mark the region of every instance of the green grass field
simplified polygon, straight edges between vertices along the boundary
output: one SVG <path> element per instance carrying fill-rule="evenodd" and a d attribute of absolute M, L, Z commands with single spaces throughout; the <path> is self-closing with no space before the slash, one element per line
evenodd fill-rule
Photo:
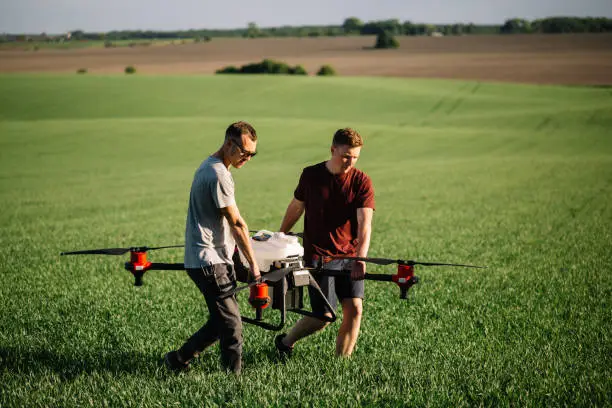
<path fill-rule="evenodd" d="M 608 89 L 363 78 L 68 76 L 0 75 L 0 406 L 425 406 L 609 406 L 612 399 L 612 249 L 612 92 Z M 141 288 L 133 287 L 133 277 L 122 268 L 127 257 L 100 256 L 59 257 L 61 251 L 110 247 L 182 244 L 190 180 L 200 162 L 220 145 L 226 125 L 237 120 L 248 120 L 258 129 L 260 154 L 243 169 L 234 172 L 239 206 L 251 229 L 277 229 L 303 166 L 326 160 L 334 130 L 351 125 L 364 135 L 365 145 L 358 166 L 370 174 L 375 184 L 377 205 L 370 256 L 489 265 L 489 269 L 417 268 L 421 282 L 412 289 L 408 300 L 399 300 L 399 288 L 387 283 L 367 282 L 364 320 L 356 351 L 351 359 L 332 358 L 338 323 L 297 345 L 293 360 L 279 364 L 272 347 L 274 333 L 245 325 L 244 375 L 237 379 L 219 371 L 217 345 L 203 354 L 188 375 L 170 376 L 158 363 L 164 353 L 180 344 L 205 321 L 208 312 L 199 292 L 183 272 L 149 271 Z M 149 253 L 152 262 L 182 262 L 182 251 L 173 249 Z M 252 314 L 244 293 L 240 297 L 243 314 Z M 370 272 L 393 273 L 393 268 L 369 267 Z"/>

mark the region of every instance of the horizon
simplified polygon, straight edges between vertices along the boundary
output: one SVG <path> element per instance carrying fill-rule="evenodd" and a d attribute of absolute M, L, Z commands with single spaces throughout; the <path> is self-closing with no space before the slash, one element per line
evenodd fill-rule
<path fill-rule="evenodd" d="M 313 0 L 307 4 L 287 4 L 282 0 L 263 0 L 259 5 L 241 0 L 230 0 L 222 3 L 205 0 L 176 0 L 171 6 L 163 0 L 107 0 L 102 8 L 95 4 L 85 4 L 76 0 L 57 0 L 50 4 L 45 0 L 22 0 L 4 5 L 0 18 L 0 34 L 61 34 L 79 30 L 89 33 L 104 33 L 112 31 L 140 31 L 235 30 L 246 28 L 250 22 L 261 28 L 319 26 L 341 26 L 345 19 L 355 17 L 365 22 L 396 19 L 402 22 L 409 21 L 416 24 L 446 25 L 453 24 L 474 24 L 480 26 L 502 25 L 508 19 L 519 18 L 531 21 L 538 19 L 554 17 L 593 17 L 612 18 L 612 2 L 605 0 L 567 0 L 560 2 L 553 0 L 542 0 L 535 4 L 527 0 L 506 1 L 502 0 L 468 0 L 461 2 L 450 0 L 431 0 L 426 6 L 416 0 L 381 0 L 375 4 L 362 0 Z"/>
<path fill-rule="evenodd" d="M 112 32 L 144 32 L 148 31 L 157 32 L 171 32 L 178 31 L 182 32 L 189 31 L 228 31 L 245 30 L 249 27 L 243 27 L 213 28 L 206 27 L 172 28 L 165 29 L 149 28 L 129 28 L 115 29 L 104 31 L 76 28 L 60 32 L 31 31 L 29 32 L 16 32 L 0 31 L 0 35 L 40 35 L 43 33 L 47 35 L 60 35 L 77 31 L 81 31 L 85 33 L 101 34 Z M 442 26 L 456 24 L 464 25 L 473 24 L 476 26 L 500 26 L 504 24 L 507 19 L 501 22 L 479 23 L 475 23 L 471 21 L 465 22 L 458 21 L 452 22 L 423 22 L 397 19 L 402 23 L 409 21 L 413 24 L 423 24 L 437 26 Z M 345 20 L 337 24 L 310 24 L 290 25 L 286 24 L 280 25 L 264 26 L 256 25 L 261 29 L 268 29 L 286 27 L 341 27 Z M 526 20 L 531 22 L 535 20 L 539 20 L 553 18 L 604 18 L 611 19 L 611 17 L 601 16 L 586 16 L 564 15 L 551 15 L 531 20 L 520 17 L 512 17 Z M 396 18 L 390 17 L 386 18 L 373 20 L 361 20 L 364 23 L 379 21 L 392 20 Z"/>

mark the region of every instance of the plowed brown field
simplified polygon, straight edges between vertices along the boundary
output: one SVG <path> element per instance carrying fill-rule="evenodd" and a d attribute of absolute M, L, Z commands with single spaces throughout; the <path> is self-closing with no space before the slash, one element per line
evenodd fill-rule
<path fill-rule="evenodd" d="M 212 74 L 218 69 L 228 65 L 240 65 L 259 61 L 264 58 L 278 59 L 292 65 L 301 64 L 313 75 L 322 64 L 331 64 L 342 76 L 385 76 L 459 79 L 556 84 L 612 84 L 612 34 L 568 34 L 564 35 L 532 35 L 435 37 L 399 37 L 400 48 L 396 50 L 371 50 L 375 37 L 236 39 L 215 39 L 207 43 L 126 48 L 91 48 L 67 50 L 42 50 L 37 51 L 9 50 L 0 51 L 0 72 L 75 72 L 80 68 L 86 68 L 91 73 L 122 73 L 126 65 L 136 66 L 139 74 Z"/>

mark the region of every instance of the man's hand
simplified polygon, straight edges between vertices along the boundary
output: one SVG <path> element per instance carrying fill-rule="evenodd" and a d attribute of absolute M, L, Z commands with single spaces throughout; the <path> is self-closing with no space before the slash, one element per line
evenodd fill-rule
<path fill-rule="evenodd" d="M 353 264 L 351 274 L 351 279 L 354 280 L 363 280 L 365 277 L 366 270 L 366 266 L 365 262 L 361 261 L 354 261 Z"/>

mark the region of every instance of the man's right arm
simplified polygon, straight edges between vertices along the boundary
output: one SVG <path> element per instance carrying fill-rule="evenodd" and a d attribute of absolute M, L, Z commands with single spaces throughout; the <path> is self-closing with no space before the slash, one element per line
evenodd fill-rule
<path fill-rule="evenodd" d="M 227 219 L 231 233 L 238 247 L 239 248 L 249 264 L 251 273 L 252 273 L 255 280 L 260 280 L 260 273 L 256 259 L 251 245 L 248 227 L 243 218 L 242 218 L 236 205 L 231 205 L 227 207 L 220 208 L 221 214 Z"/>
<path fill-rule="evenodd" d="M 280 227 L 280 232 L 286 233 L 290 231 L 301 216 L 304 212 L 305 208 L 304 202 L 293 198 L 288 207 L 285 214 Z"/>

